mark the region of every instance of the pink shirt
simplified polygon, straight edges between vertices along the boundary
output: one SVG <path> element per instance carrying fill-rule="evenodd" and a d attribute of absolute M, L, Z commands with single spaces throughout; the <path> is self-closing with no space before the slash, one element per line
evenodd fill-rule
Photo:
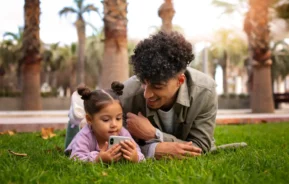
<path fill-rule="evenodd" d="M 87 124 L 86 126 L 82 128 L 74 138 L 65 151 L 65 152 L 70 151 L 71 151 L 70 158 L 74 158 L 75 157 L 81 160 L 90 162 L 94 162 L 97 156 L 100 151 L 97 141 L 91 129 Z M 119 135 L 121 136 L 125 136 L 130 137 L 133 141 L 133 139 L 128 131 L 124 128 L 122 128 Z M 137 151 L 139 160 L 139 162 L 145 159 L 143 154 L 141 152 L 139 147 L 136 142 L 137 147 Z"/>

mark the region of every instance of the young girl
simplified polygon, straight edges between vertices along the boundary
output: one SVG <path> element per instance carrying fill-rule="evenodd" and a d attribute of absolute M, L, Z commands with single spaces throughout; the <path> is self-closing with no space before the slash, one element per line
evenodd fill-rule
<path fill-rule="evenodd" d="M 122 127 L 123 121 L 123 112 L 119 97 L 122 93 L 124 85 L 118 82 L 113 82 L 110 90 L 99 90 L 91 91 L 86 87 L 78 87 L 78 93 L 84 101 L 84 107 L 86 114 L 86 119 L 87 123 L 73 139 L 65 151 L 70 153 L 71 151 L 70 158 L 76 158 L 80 160 L 94 162 L 99 162 L 101 161 L 106 163 L 115 162 L 123 158 L 132 162 L 138 162 L 144 160 L 144 156 L 141 152 L 139 147 L 133 140 L 121 142 L 121 143 L 108 148 L 108 140 L 110 135 L 115 135 L 131 137 L 130 133 L 126 129 Z"/>

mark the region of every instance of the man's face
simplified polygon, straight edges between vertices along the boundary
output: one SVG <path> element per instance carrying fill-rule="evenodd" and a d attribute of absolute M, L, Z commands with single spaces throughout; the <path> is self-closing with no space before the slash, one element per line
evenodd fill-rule
<path fill-rule="evenodd" d="M 179 76 L 172 78 L 165 82 L 153 83 L 151 83 L 145 80 L 142 86 L 144 89 L 144 98 L 146 99 L 146 103 L 149 109 L 160 109 L 167 110 L 171 108 L 175 102 L 175 101 L 177 94 L 179 88 L 184 81 L 185 77 L 183 74 L 179 75 Z"/>

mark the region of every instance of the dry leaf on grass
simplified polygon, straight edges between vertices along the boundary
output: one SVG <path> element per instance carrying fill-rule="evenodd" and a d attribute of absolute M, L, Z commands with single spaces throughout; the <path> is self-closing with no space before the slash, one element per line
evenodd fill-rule
<path fill-rule="evenodd" d="M 8 150 L 8 152 L 14 155 L 19 156 L 21 156 L 24 157 L 28 155 L 25 153 L 17 153 L 10 150 Z"/>
<path fill-rule="evenodd" d="M 15 131 L 7 130 L 8 131 L 0 132 L 0 136 L 1 135 L 7 134 L 11 136 L 15 134 L 16 132 Z"/>
<path fill-rule="evenodd" d="M 102 174 L 102 176 L 107 176 L 108 174 L 108 173 L 103 171 Z"/>
<path fill-rule="evenodd" d="M 41 131 L 41 137 L 44 139 L 52 138 L 53 137 L 57 135 L 53 133 L 54 129 L 55 128 L 42 128 Z"/>

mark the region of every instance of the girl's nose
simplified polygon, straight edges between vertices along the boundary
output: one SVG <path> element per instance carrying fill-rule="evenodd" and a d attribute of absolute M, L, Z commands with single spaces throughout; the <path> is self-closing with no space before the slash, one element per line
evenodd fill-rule
<path fill-rule="evenodd" d="M 113 119 L 110 124 L 110 127 L 115 127 L 117 125 L 116 121 L 118 120 L 114 119 Z"/>

